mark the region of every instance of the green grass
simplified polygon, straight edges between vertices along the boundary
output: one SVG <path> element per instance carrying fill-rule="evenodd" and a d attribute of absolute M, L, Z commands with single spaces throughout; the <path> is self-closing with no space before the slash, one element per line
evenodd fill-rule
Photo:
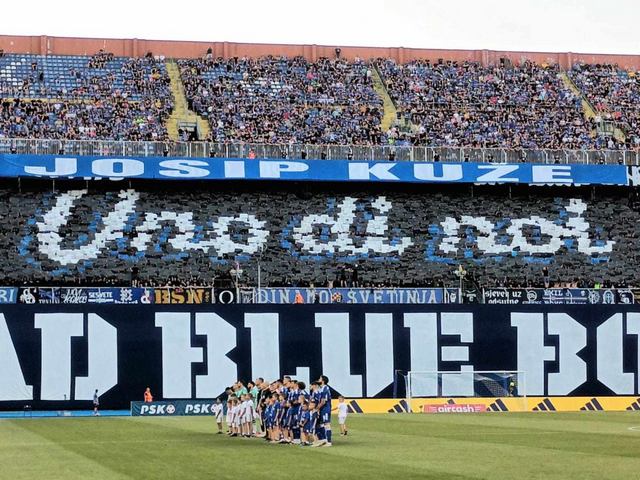
<path fill-rule="evenodd" d="M 204 417 L 142 418 L 80 418 L 0 420 L 0 479 L 213 479 L 281 479 L 291 475 L 306 479 L 478 479 L 628 479 L 640 476 L 640 417 L 637 413 L 585 412 L 581 413 L 528 414 L 370 415 L 349 417 L 350 435 L 345 438 L 335 435 L 333 448 L 304 448 L 285 445 L 271 445 L 259 439 L 232 439 L 224 435 L 216 435 L 213 419 Z M 638 425 L 638 431 L 628 429 Z"/>

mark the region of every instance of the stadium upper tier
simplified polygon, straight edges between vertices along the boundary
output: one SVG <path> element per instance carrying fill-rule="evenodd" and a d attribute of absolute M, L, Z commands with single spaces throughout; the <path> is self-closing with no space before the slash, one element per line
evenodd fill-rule
<path fill-rule="evenodd" d="M 640 257 L 636 242 L 640 232 L 640 216 L 637 199 L 629 199 L 625 190 L 601 190 L 605 196 L 592 199 L 589 190 L 560 188 L 542 191 L 525 188 L 477 187 L 473 196 L 466 187 L 361 186 L 307 183 L 301 186 L 220 183 L 213 189 L 206 185 L 150 182 L 131 189 L 115 189 L 112 182 L 91 184 L 90 190 L 79 189 L 51 192 L 50 185 L 24 186 L 22 194 L 7 188 L 1 191 L 0 246 L 5 255 L 0 263 L 0 272 L 6 284 L 123 285 L 135 279 L 148 286 L 185 283 L 203 284 L 230 277 L 232 268 L 244 271 L 240 282 L 255 286 L 260 265 L 263 286 L 323 284 L 345 280 L 361 286 L 457 286 L 456 267 L 463 264 L 482 285 L 543 286 L 543 266 L 549 267 L 551 283 L 590 286 L 602 282 L 615 285 L 639 285 Z"/>
<path fill-rule="evenodd" d="M 609 65 L 577 65 L 567 73 L 556 65 L 536 64 L 526 61 L 519 65 L 484 66 L 477 62 L 413 61 L 399 65 L 389 58 L 370 61 L 321 58 L 313 62 L 300 57 L 218 58 L 211 56 L 168 63 L 162 58 L 125 58 L 102 52 L 92 56 L 5 54 L 0 57 L 0 137 L 20 138 L 178 141 L 178 126 L 193 123 L 201 140 L 217 143 L 248 143 L 298 145 L 346 145 L 354 147 L 383 146 L 397 148 L 410 146 L 460 148 L 497 148 L 523 150 L 611 150 L 636 149 L 640 145 L 637 71 L 626 72 Z M 197 118 L 210 126 L 203 130 Z"/>

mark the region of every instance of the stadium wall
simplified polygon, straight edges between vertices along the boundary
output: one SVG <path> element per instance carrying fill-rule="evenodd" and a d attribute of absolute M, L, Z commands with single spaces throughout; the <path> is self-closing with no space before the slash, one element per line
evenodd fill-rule
<path fill-rule="evenodd" d="M 102 49 L 113 53 L 118 56 L 138 57 L 150 52 L 170 58 L 189 58 L 202 57 L 210 47 L 214 56 L 228 58 L 239 56 L 257 57 L 267 55 L 303 56 L 310 61 L 314 61 L 321 57 L 334 58 L 335 49 L 339 47 L 343 58 L 351 59 L 358 57 L 366 59 L 379 58 L 391 58 L 401 63 L 415 59 L 436 60 L 476 61 L 486 65 L 496 64 L 504 57 L 517 65 L 527 59 L 537 63 L 558 63 L 564 68 L 569 68 L 577 62 L 594 63 L 614 63 L 626 68 L 640 69 L 640 55 L 595 54 L 564 52 L 528 52 L 481 50 L 425 49 L 397 47 L 377 47 L 240 43 L 234 42 L 174 41 L 166 40 L 85 38 L 44 36 L 20 36 L 0 35 L 0 48 L 7 53 L 28 53 L 46 55 L 91 55 Z"/>
<path fill-rule="evenodd" d="M 130 401 L 139 400 L 148 385 L 157 399 L 215 398 L 237 379 L 274 378 L 289 375 L 307 382 L 323 373 L 329 376 L 332 389 L 348 398 L 404 398 L 406 394 L 399 372 L 414 371 L 516 370 L 526 372 L 525 381 L 517 386 L 530 397 L 531 410 L 547 397 L 580 397 L 580 401 L 559 400 L 556 407 L 581 408 L 593 397 L 626 396 L 624 400 L 601 404 L 628 408 L 640 394 L 638 381 L 639 365 L 640 308 L 631 306 L 607 306 L 391 305 L 82 305 L 0 305 L 0 408 L 16 410 L 28 405 L 35 409 L 88 408 L 96 388 L 101 395 L 102 405 L 107 408 L 128 408 Z M 474 395 L 478 386 L 461 380 L 422 393 L 444 398 L 441 402 Z M 363 400 L 362 411 L 390 410 L 399 400 L 370 406 Z M 506 404 L 513 402 L 521 403 L 521 399 L 505 399 Z M 487 406 L 498 400 L 489 398 Z"/>

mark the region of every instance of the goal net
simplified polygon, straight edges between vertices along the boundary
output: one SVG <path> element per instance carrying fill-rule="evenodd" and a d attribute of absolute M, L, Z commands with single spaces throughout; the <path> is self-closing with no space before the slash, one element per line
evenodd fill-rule
<path fill-rule="evenodd" d="M 455 399 L 461 399 L 458 403 L 464 403 L 480 410 L 480 405 L 485 405 L 487 411 L 527 411 L 527 407 L 525 373 L 520 371 L 422 371 L 409 371 L 404 376 L 407 403 L 410 410 L 413 402 L 413 410 L 418 411 L 417 402 L 421 411 L 428 411 L 424 406 L 434 409 L 437 404 L 456 405 Z M 411 401 L 425 399 L 422 402 Z"/>

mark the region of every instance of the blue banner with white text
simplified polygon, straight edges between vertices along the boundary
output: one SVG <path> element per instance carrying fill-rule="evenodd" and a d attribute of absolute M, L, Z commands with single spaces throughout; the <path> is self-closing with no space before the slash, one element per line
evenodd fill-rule
<path fill-rule="evenodd" d="M 392 288 L 388 289 L 356 288 L 262 288 L 256 290 L 256 297 L 253 303 L 264 303 L 289 304 L 296 303 L 296 295 L 299 294 L 299 299 L 297 303 L 316 303 L 321 304 L 338 303 L 361 304 L 430 304 L 459 303 L 461 300 L 458 288 Z"/>
<path fill-rule="evenodd" d="M 116 158 L 89 156 L 73 156 L 0 154 L 0 177 L 22 177 L 112 179 L 132 178 L 178 180 L 200 179 L 221 180 L 273 180 L 341 182 L 345 181 L 496 184 L 500 183 L 542 185 L 636 185 L 640 176 L 637 168 L 623 165 L 535 164 L 451 163 L 326 160 L 306 160 L 215 158 L 140 157 Z"/>
<path fill-rule="evenodd" d="M 24 287 L 19 289 L 18 302 L 25 304 L 142 304 L 148 304 L 153 303 L 153 289 L 145 288 L 121 288 L 103 287 L 99 288 L 93 287 L 71 288 L 49 287 Z M 16 299 L 12 302 L 4 302 L 0 301 L 0 303 L 16 303 Z M 0 294 L 7 288 L 0 290 Z"/>

